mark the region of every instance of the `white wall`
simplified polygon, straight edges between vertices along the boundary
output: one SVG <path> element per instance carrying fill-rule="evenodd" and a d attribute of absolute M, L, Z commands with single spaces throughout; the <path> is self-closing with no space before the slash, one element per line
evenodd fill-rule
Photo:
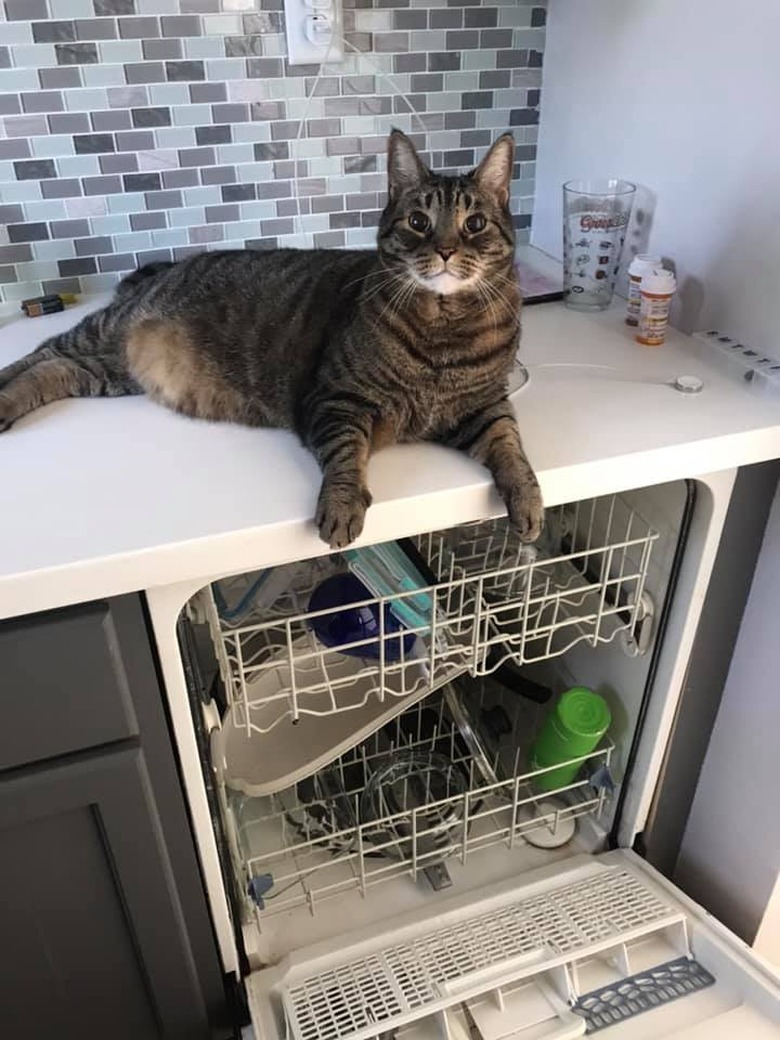
<path fill-rule="evenodd" d="M 780 8 L 779 0 L 683 0 L 549 0 L 532 243 L 558 257 L 561 253 L 561 182 L 574 177 L 620 176 L 636 182 L 657 198 L 649 242 L 652 251 L 674 259 L 682 287 L 672 319 L 681 328 L 721 327 L 766 352 L 780 356 Z M 641 235 L 626 242 L 645 246 Z"/>
<path fill-rule="evenodd" d="M 747 941 L 752 943 L 772 896 L 780 868 L 780 654 L 780 487 L 774 501 L 723 696 L 691 809 L 674 878 L 692 896 Z M 768 923 L 761 942 L 769 950 L 770 939 L 780 952 L 780 937 L 768 935 Z M 775 923 L 780 928 L 780 912 Z"/>

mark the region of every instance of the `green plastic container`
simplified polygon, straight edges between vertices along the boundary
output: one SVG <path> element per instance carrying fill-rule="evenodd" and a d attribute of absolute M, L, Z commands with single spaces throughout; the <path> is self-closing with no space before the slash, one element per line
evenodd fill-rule
<path fill-rule="evenodd" d="M 544 723 L 530 754 L 531 767 L 535 770 L 553 766 L 590 753 L 595 750 L 611 723 L 611 713 L 607 702 L 598 694 L 585 687 L 574 687 L 561 695 L 553 711 L 549 714 Z M 572 762 L 534 778 L 534 786 L 541 791 L 548 791 L 566 786 L 574 781 L 582 766 L 583 762 Z"/>

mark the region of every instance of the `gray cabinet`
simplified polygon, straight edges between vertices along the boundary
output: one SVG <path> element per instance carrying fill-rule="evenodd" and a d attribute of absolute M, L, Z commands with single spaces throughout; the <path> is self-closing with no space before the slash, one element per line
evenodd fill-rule
<path fill-rule="evenodd" d="M 140 598 L 124 598 L 0 624 L 0 676 L 5 718 L 0 746 L 0 1032 L 17 1040 L 110 1036 L 115 1040 L 188 1040 L 229 1035 L 223 982 Z"/>

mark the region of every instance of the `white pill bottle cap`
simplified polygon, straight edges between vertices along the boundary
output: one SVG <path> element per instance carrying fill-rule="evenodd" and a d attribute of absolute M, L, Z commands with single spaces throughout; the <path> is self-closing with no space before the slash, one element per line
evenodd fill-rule
<path fill-rule="evenodd" d="M 638 254 L 632 260 L 628 268 L 628 273 L 630 276 L 641 277 L 655 269 L 662 269 L 662 257 L 651 254 Z"/>
<path fill-rule="evenodd" d="M 642 273 L 641 290 L 644 293 L 659 295 L 672 295 L 676 290 L 676 280 L 673 272 L 663 269 L 655 269 L 647 273 Z"/>

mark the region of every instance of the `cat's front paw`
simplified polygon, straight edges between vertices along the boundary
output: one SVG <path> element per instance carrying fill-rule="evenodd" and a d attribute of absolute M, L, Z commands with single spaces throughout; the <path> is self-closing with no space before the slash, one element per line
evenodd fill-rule
<path fill-rule="evenodd" d="M 542 532 L 544 524 L 544 508 L 541 493 L 537 484 L 528 482 L 514 487 L 504 495 L 510 522 L 518 532 L 522 541 L 528 543 L 536 541 Z"/>
<path fill-rule="evenodd" d="M 335 485 L 323 484 L 319 497 L 315 519 L 321 538 L 333 549 L 343 548 L 355 540 L 360 534 L 363 528 L 366 510 L 371 503 L 371 495 L 367 488 L 356 485 Z"/>

